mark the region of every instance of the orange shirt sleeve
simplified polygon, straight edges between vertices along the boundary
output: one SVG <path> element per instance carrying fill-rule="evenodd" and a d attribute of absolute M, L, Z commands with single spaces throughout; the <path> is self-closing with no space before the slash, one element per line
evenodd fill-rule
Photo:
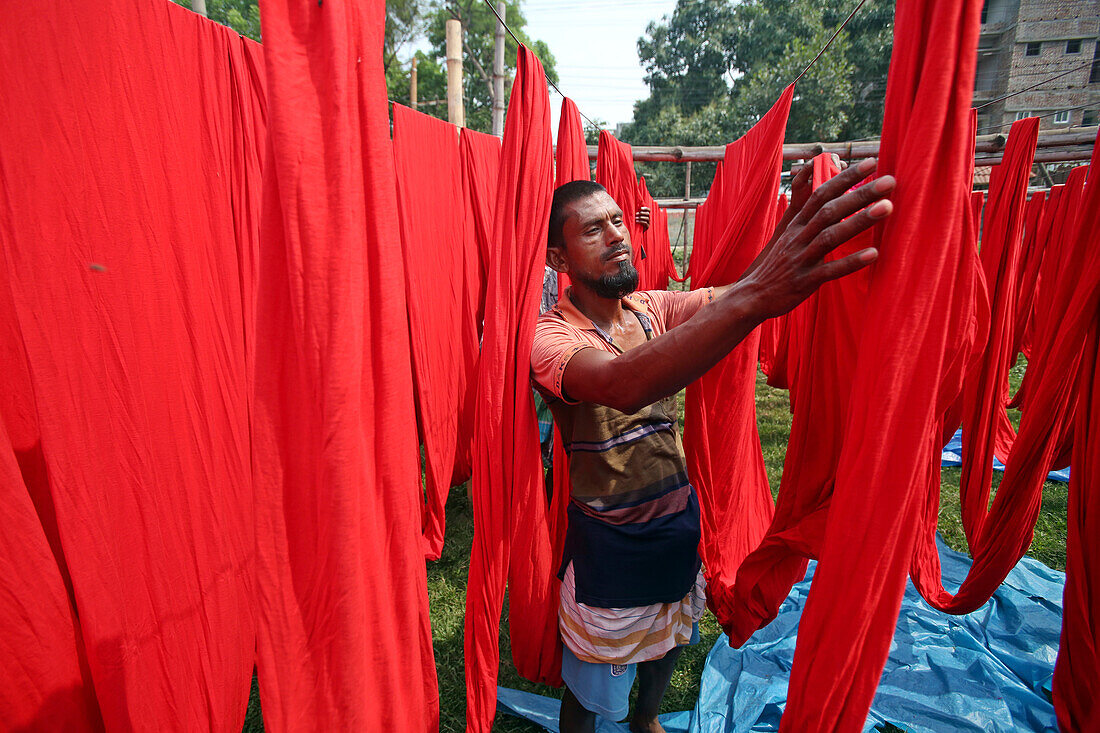
<path fill-rule="evenodd" d="M 680 325 L 691 317 L 702 307 L 714 299 L 714 288 L 707 287 L 696 290 L 682 292 L 662 290 L 646 291 L 644 294 L 648 300 L 650 313 L 660 319 L 663 332 Z"/>
<path fill-rule="evenodd" d="M 565 369 L 569 361 L 576 353 L 585 348 L 594 348 L 575 328 L 556 318 L 543 317 L 537 321 L 531 359 L 532 377 L 536 387 L 545 394 L 560 399 L 568 404 L 579 404 L 579 401 L 570 399 L 563 393 L 562 382 Z"/>

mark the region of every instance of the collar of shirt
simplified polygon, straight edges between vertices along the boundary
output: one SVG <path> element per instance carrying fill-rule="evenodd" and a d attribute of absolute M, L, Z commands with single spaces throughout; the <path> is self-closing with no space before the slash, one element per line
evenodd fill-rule
<path fill-rule="evenodd" d="M 581 312 L 568 296 L 572 288 L 568 288 L 550 311 L 561 318 L 567 323 L 581 330 L 594 332 L 609 344 L 615 345 L 612 337 Z M 623 307 L 637 314 L 648 337 L 651 331 L 651 324 L 649 312 L 649 298 L 643 293 L 635 292 L 621 298 L 620 301 Z"/>

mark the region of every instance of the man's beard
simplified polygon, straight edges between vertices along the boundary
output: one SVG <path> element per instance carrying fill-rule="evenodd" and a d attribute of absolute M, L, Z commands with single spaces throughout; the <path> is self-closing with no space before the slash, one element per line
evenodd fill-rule
<path fill-rule="evenodd" d="M 598 278 L 589 278 L 581 276 L 573 276 L 602 298 L 617 299 L 634 292 L 638 286 L 639 276 L 638 271 L 628 259 L 619 263 L 619 271 L 611 275 L 604 275 Z"/>

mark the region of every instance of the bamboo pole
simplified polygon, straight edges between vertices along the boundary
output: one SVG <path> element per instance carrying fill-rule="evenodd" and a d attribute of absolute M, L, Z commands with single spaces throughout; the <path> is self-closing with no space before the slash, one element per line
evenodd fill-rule
<path fill-rule="evenodd" d="M 448 79 L 447 84 L 448 121 L 460 127 L 465 127 L 463 96 L 462 41 L 462 29 L 460 21 L 451 19 L 446 21 L 446 58 Z"/>
<path fill-rule="evenodd" d="M 418 107 L 418 58 L 414 55 L 411 61 L 410 88 L 410 107 L 415 111 Z"/>
<path fill-rule="evenodd" d="M 505 30 L 506 4 L 503 0 L 498 0 L 497 5 L 497 11 L 499 18 L 496 26 L 493 70 L 492 79 L 493 98 L 492 117 L 492 135 L 503 136 L 505 110 L 504 87 L 505 59 Z"/>
<path fill-rule="evenodd" d="M 1083 145 L 1090 150 L 1097 136 L 1097 126 L 1066 131 L 1040 132 L 1037 147 L 1041 152 L 1037 153 L 1036 160 L 1040 162 L 1056 162 L 1088 159 L 1079 157 Z M 719 146 L 633 146 L 633 160 L 645 162 L 679 162 L 696 161 L 715 162 L 723 160 L 725 149 L 725 145 Z M 803 143 L 787 144 L 783 146 L 783 160 L 808 159 L 825 152 L 834 153 L 845 160 L 876 156 L 879 150 L 879 140 L 829 143 Z M 985 159 L 1003 150 L 1007 139 L 1004 134 L 978 136 L 975 151 L 979 159 Z M 589 145 L 588 150 L 589 159 L 595 160 L 598 146 Z"/>

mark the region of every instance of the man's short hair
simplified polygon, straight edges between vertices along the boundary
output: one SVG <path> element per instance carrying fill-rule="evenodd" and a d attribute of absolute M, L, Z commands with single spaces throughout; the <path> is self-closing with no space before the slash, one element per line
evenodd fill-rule
<path fill-rule="evenodd" d="M 549 219 L 548 245 L 552 247 L 564 247 L 563 228 L 565 217 L 564 210 L 566 206 L 576 201 L 599 192 L 606 192 L 605 187 L 593 181 L 581 179 L 566 183 L 560 186 L 554 191 Z"/>

